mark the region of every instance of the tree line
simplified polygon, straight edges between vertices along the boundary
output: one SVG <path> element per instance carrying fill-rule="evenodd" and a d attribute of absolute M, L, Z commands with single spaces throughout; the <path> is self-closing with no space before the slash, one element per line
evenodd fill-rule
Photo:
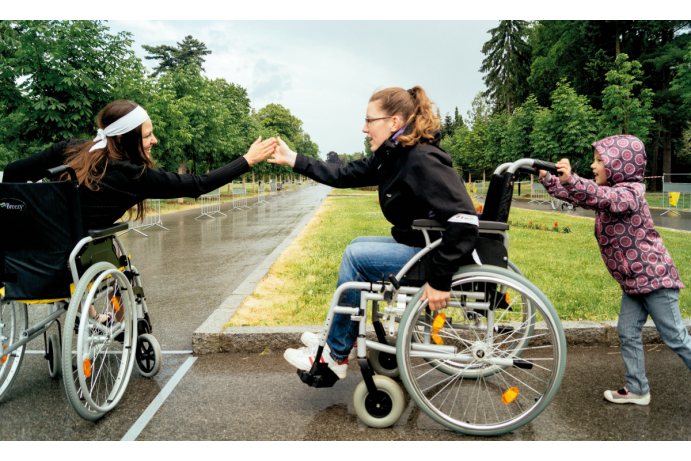
<path fill-rule="evenodd" d="M 502 163 L 525 157 L 556 161 L 564 156 L 580 162 L 586 175 L 592 159 L 591 143 L 603 137 L 616 134 L 633 134 L 645 143 L 648 156 L 647 174 L 655 176 L 674 171 L 690 171 L 691 164 L 691 21 L 668 21 L 503 21 L 490 31 L 491 39 L 483 45 L 484 61 L 480 69 L 487 89 L 476 96 L 465 123 L 457 123 L 449 133 L 450 116 L 442 121 L 442 147 L 451 153 L 457 170 L 465 177 L 478 178 Z"/>
<path fill-rule="evenodd" d="M 150 58 L 158 64 L 150 74 L 132 49 L 132 35 L 128 32 L 113 33 L 100 21 L 4 21 L 0 23 L 0 171 L 11 161 L 33 154 L 55 142 L 70 138 L 93 139 L 96 131 L 95 119 L 98 111 L 114 100 L 130 99 L 144 107 L 150 116 L 159 143 L 151 152 L 157 166 L 170 171 L 203 173 L 228 163 L 244 154 L 258 136 L 268 137 L 280 135 L 290 147 L 305 155 L 318 158 L 319 148 L 305 131 L 301 120 L 280 104 L 270 104 L 258 110 L 253 109 L 246 88 L 221 78 L 211 79 L 204 75 L 204 57 L 213 52 L 203 43 L 187 35 L 177 46 L 159 45 L 143 45 Z M 252 172 L 259 175 L 285 175 L 293 171 L 287 167 L 264 162 L 252 166 Z"/>

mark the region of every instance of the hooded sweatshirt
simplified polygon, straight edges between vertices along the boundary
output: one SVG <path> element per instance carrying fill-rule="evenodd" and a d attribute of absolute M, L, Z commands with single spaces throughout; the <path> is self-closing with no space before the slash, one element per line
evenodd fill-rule
<path fill-rule="evenodd" d="M 645 196 L 645 185 L 641 183 L 646 165 L 646 152 L 643 144 L 638 138 L 628 135 L 617 135 L 603 139 L 592 144 L 603 160 L 607 181 L 607 186 L 598 186 L 595 182 L 572 174 L 563 185 L 556 176 L 547 175 L 541 181 L 550 195 L 575 204 L 584 208 L 596 210 L 595 235 L 598 241 L 602 257 L 610 273 L 621 286 L 624 292 L 630 295 L 645 294 L 663 288 L 685 288 L 679 277 L 677 270 L 654 225 Z"/>

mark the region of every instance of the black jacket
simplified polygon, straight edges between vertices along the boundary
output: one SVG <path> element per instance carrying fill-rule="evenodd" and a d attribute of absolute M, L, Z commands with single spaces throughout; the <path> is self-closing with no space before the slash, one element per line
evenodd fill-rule
<path fill-rule="evenodd" d="M 431 274 L 428 283 L 437 290 L 449 291 L 452 277 L 461 264 L 463 256 L 472 253 L 478 234 L 478 226 L 471 224 L 447 221 L 458 214 L 465 215 L 473 220 L 477 218 L 476 212 L 462 180 L 453 167 L 450 155 L 439 147 L 440 136 L 438 132 L 433 143 L 404 147 L 389 139 L 370 157 L 351 162 L 342 167 L 298 154 L 294 168 L 295 172 L 330 186 L 340 188 L 378 186 L 380 204 L 385 218 L 393 224 L 392 235 L 397 242 L 416 247 L 425 247 L 423 232 L 410 228 L 415 219 L 434 219 L 446 223 L 448 229 L 442 233 L 442 243 L 434 254 Z"/>
<path fill-rule="evenodd" d="M 161 169 L 148 168 L 125 161 L 108 161 L 105 174 L 99 182 L 99 191 L 93 191 L 83 186 L 79 187 L 82 215 L 83 230 L 103 228 L 110 226 L 136 204 L 146 199 L 163 199 L 183 197 L 197 197 L 202 194 L 210 192 L 228 183 L 249 170 L 249 165 L 243 156 L 231 163 L 204 175 L 180 174 L 168 172 Z M 87 141 L 68 139 L 31 156 L 11 163 L 6 167 L 2 182 L 16 182 L 37 181 L 45 177 L 45 170 L 64 164 L 65 149 Z"/>

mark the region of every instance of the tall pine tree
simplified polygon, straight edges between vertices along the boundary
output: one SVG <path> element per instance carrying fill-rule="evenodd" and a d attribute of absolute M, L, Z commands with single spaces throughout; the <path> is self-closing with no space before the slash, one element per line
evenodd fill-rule
<path fill-rule="evenodd" d="M 198 66 L 204 72 L 203 65 L 205 61 L 204 56 L 211 54 L 213 52 L 207 49 L 204 43 L 189 35 L 184 38 L 182 42 L 177 42 L 177 48 L 166 45 L 153 46 L 145 45 L 141 46 L 151 55 L 144 57 L 148 60 L 155 60 L 159 61 L 158 65 L 154 68 L 153 76 L 155 77 L 161 73 L 169 71 L 179 67 L 184 67 L 191 64 Z"/>

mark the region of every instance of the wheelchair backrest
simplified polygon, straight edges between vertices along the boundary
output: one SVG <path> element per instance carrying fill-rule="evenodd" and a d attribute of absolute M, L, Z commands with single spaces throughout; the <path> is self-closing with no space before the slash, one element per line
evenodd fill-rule
<path fill-rule="evenodd" d="M 514 177 L 512 173 L 506 172 L 501 175 L 493 174 L 490 183 L 483 208 L 483 212 L 480 218 L 481 221 L 493 221 L 506 223 L 508 219 L 512 200 Z"/>
<path fill-rule="evenodd" d="M 80 202 L 76 181 L 55 181 L 42 183 L 0 183 L 0 281 L 5 285 L 5 298 L 13 300 L 46 299 L 69 297 L 72 278 L 68 265 L 69 254 L 83 236 Z"/>

